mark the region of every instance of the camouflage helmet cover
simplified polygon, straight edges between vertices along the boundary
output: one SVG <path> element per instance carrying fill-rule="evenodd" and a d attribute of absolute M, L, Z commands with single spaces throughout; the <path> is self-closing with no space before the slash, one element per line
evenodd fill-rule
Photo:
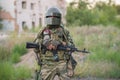
<path fill-rule="evenodd" d="M 48 9 L 45 15 L 45 24 L 48 26 L 59 26 L 61 23 L 61 15 L 60 11 L 56 8 L 54 7 L 52 7 Z"/>

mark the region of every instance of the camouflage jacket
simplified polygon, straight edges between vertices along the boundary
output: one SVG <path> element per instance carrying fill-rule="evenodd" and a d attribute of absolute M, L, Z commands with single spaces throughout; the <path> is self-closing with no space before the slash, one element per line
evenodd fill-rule
<path fill-rule="evenodd" d="M 53 29 L 49 29 L 49 31 L 47 30 L 48 31 L 47 35 L 48 33 L 47 37 L 45 33 L 46 29 L 47 28 L 42 28 L 37 35 L 37 36 L 34 41 L 35 43 L 39 43 L 40 44 L 45 43 L 43 42 L 47 40 L 50 41 L 58 41 L 60 43 L 63 41 L 67 43 L 67 45 L 71 45 L 74 46 L 73 40 L 72 39 L 68 30 L 62 27 L 58 27 L 60 28 Z"/>
<path fill-rule="evenodd" d="M 44 45 L 49 44 L 46 42 L 53 41 L 53 43 L 51 44 L 57 45 L 62 43 L 62 41 L 66 42 L 67 44 L 67 45 L 71 46 L 75 46 L 74 45 L 73 41 L 68 30 L 62 27 L 58 27 L 60 28 L 50 29 L 43 28 L 41 31 L 40 29 L 40 31 L 37 35 L 37 36 L 34 41 L 36 43 L 40 45 L 43 44 Z M 52 57 L 51 54 L 47 54 L 43 55 L 41 53 L 42 52 L 41 47 L 39 50 L 35 50 L 36 53 L 40 53 L 39 55 L 43 58 L 43 57 L 47 56 L 48 57 L 49 55 L 49 58 L 45 58 L 48 59 L 50 59 L 50 56 Z M 62 60 L 63 58 L 64 52 L 57 52 L 61 54 L 59 56 Z M 49 51 L 48 53 L 50 53 Z"/>

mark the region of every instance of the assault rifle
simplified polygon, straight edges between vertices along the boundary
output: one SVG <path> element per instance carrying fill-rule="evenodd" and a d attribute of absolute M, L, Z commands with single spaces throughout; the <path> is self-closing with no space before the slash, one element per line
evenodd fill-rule
<path fill-rule="evenodd" d="M 57 46 L 57 49 L 55 50 L 62 51 L 75 52 L 76 52 L 89 53 L 91 53 L 85 50 L 87 49 L 79 50 L 76 48 L 72 46 L 66 46 L 61 45 Z M 26 43 L 26 47 L 27 49 L 31 48 L 35 48 L 39 49 L 40 45 L 39 47 L 39 44 L 28 42 Z M 41 46 L 41 49 L 46 49 L 44 50 L 49 51 L 48 49 L 47 49 L 43 46 Z"/>
<path fill-rule="evenodd" d="M 75 68 L 75 66 L 78 63 L 73 58 L 71 55 L 72 52 L 82 52 L 82 53 L 90 53 L 88 51 L 86 51 L 86 49 L 83 49 L 83 50 L 79 50 L 76 48 L 72 46 L 63 46 L 63 45 L 59 45 L 57 46 L 57 49 L 56 49 L 57 51 L 66 51 L 66 52 L 68 51 L 68 52 L 70 52 L 69 56 L 70 55 L 70 59 L 71 59 L 72 64 L 73 68 Z M 29 49 L 31 48 L 39 49 L 40 48 L 40 49 L 44 49 L 45 51 L 50 51 L 45 46 L 37 44 L 35 43 L 28 42 L 26 43 L 26 48 Z M 40 65 L 40 67 L 39 70 L 36 70 L 36 77 L 35 80 L 39 80 L 39 78 L 41 78 L 40 75 L 41 74 L 41 67 L 43 63 L 41 61 L 40 57 L 38 56 L 38 54 L 36 54 L 37 55 L 37 59 L 38 59 L 38 65 Z M 59 61 L 59 57 L 57 59 L 55 59 L 55 61 Z M 54 56 L 54 59 L 56 56 Z M 67 64 L 68 64 L 68 61 Z M 40 79 L 41 80 L 41 79 Z"/>

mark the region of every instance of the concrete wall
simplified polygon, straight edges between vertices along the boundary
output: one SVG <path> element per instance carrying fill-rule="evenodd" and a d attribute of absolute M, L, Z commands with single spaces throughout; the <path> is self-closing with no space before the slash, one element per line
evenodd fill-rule
<path fill-rule="evenodd" d="M 1 17 L 0 18 L 4 19 L 3 20 L 1 23 L 3 24 L 3 30 L 6 31 L 11 31 L 15 30 L 15 25 L 14 27 L 15 21 L 14 23 L 15 18 L 14 7 L 15 9 L 14 5 L 13 1 L 14 3 L 14 0 L 0 0 L 0 6 L 2 7 L 2 11 L 0 13 Z"/>
<path fill-rule="evenodd" d="M 23 26 L 24 28 L 23 24 L 29 29 L 36 27 L 39 27 L 40 25 L 45 26 L 44 20 L 45 18 L 45 14 L 48 8 L 52 7 L 55 6 L 53 7 L 58 7 L 60 10 L 63 16 L 63 18 L 66 14 L 66 1 L 64 0 L 0 0 L 0 7 L 1 5 L 3 9 L 8 16 L 9 13 L 9 17 L 7 18 L 5 18 L 7 17 L 3 18 L 3 22 L 2 22 L 4 25 L 4 30 L 8 30 L 7 29 L 12 31 L 17 30 L 20 32 L 23 31 Z M 24 8 L 22 7 L 24 6 L 22 6 L 25 1 L 26 5 L 25 3 L 26 7 Z M 31 9 L 31 5 L 33 5 L 33 9 Z M 65 21 L 64 17 L 63 20 L 64 21 Z M 11 18 L 11 20 L 9 19 L 8 18 Z M 33 25 L 34 22 L 34 27 Z"/>
<path fill-rule="evenodd" d="M 40 15 L 39 4 L 39 0 L 18 0 L 20 1 L 16 1 L 16 6 L 15 4 L 16 10 L 16 14 L 17 24 L 19 24 L 19 30 L 22 31 L 23 29 L 23 25 L 22 27 L 23 23 L 24 22 L 25 22 L 27 27 L 30 29 L 37 26 L 39 26 L 39 21 L 40 17 L 39 13 Z M 26 9 L 22 8 L 22 2 L 26 1 L 24 2 L 26 2 L 26 8 L 24 8 Z M 34 5 L 33 9 L 31 9 L 31 4 L 35 4 Z M 34 21 L 34 26 L 32 24 Z"/>

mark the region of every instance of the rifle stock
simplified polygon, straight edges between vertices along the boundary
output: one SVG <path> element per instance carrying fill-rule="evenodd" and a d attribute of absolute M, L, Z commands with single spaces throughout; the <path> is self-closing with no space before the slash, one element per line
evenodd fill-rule
<path fill-rule="evenodd" d="M 35 43 L 28 42 L 27 41 L 26 46 L 27 49 L 32 48 L 39 48 L 39 45 Z"/>

